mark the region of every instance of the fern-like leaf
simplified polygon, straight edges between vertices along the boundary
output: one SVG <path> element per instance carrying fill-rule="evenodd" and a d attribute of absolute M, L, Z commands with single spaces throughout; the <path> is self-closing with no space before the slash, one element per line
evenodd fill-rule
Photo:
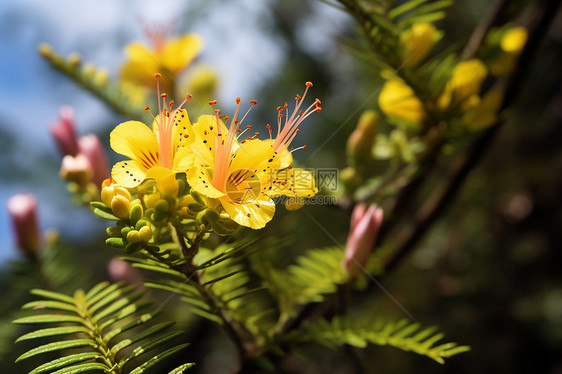
<path fill-rule="evenodd" d="M 297 331 L 289 336 L 289 339 L 299 341 L 313 341 L 331 348 L 347 344 L 362 348 L 368 344 L 389 345 L 406 351 L 410 351 L 430 358 L 442 364 L 445 358 L 470 350 L 470 346 L 460 346 L 456 343 L 445 343 L 436 345 L 445 335 L 436 332 L 436 327 L 422 328 L 419 323 L 412 323 L 405 319 L 395 322 L 391 322 L 362 318 L 354 318 L 347 316 L 337 316 L 330 320 L 320 319 L 309 324 L 301 331 Z"/>
<path fill-rule="evenodd" d="M 72 296 L 44 290 L 32 290 L 32 294 L 39 296 L 43 299 L 26 303 L 22 309 L 33 311 L 34 314 L 14 320 L 15 324 L 57 324 L 62 326 L 42 328 L 21 336 L 17 341 L 25 341 L 55 337 L 59 340 L 40 345 L 22 354 L 16 361 L 20 361 L 49 352 L 69 350 L 68 354 L 39 366 L 30 373 L 80 373 L 99 369 L 107 373 L 120 374 L 125 372 L 138 374 L 160 363 L 173 354 L 185 348 L 188 344 L 181 344 L 166 348 L 169 342 L 179 337 L 183 332 L 169 330 L 173 322 L 154 323 L 153 319 L 159 312 L 141 313 L 153 303 L 141 300 L 144 293 L 136 291 L 136 286 L 125 286 L 119 283 L 102 282 L 86 292 L 79 290 Z M 173 372 L 178 373 L 194 364 L 184 364 Z M 130 368 L 126 364 L 134 359 L 137 367 Z"/>
<path fill-rule="evenodd" d="M 313 302 L 323 302 L 325 295 L 335 293 L 338 285 L 346 283 L 349 279 L 341 264 L 343 259 L 344 253 L 339 247 L 328 247 L 328 248 L 309 250 L 303 255 L 297 258 L 296 264 L 291 265 L 283 271 L 271 269 L 263 274 L 266 278 L 278 299 L 282 315 L 290 317 L 294 311 L 295 306 L 307 304 Z"/>

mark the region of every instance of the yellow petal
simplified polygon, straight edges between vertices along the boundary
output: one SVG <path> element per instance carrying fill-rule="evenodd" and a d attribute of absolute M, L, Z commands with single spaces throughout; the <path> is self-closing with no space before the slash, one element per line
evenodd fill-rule
<path fill-rule="evenodd" d="M 199 162 L 205 166 L 213 166 L 215 157 L 215 148 L 217 125 L 216 117 L 212 115 L 203 115 L 198 118 L 198 120 L 193 126 L 196 136 L 195 141 L 190 146 Z M 221 134 L 226 134 L 228 131 L 221 120 Z"/>
<path fill-rule="evenodd" d="M 263 186 L 268 188 L 263 190 L 263 193 L 272 197 L 284 195 L 287 196 L 295 196 L 310 197 L 316 194 L 318 191 L 315 185 L 315 179 L 312 171 L 304 169 L 292 168 L 294 169 L 286 169 L 278 171 L 269 185 Z"/>
<path fill-rule="evenodd" d="M 274 162 L 276 155 L 271 143 L 257 139 L 251 139 L 245 141 L 237 148 L 232 157 L 229 169 L 231 171 L 242 169 L 247 169 L 256 172 L 265 172 L 275 165 Z"/>
<path fill-rule="evenodd" d="M 127 121 L 117 126 L 110 134 L 110 143 L 113 150 L 118 153 L 129 157 L 138 162 L 141 167 L 147 170 L 151 167 L 159 164 L 158 144 L 154 133 L 146 126 L 142 123 L 137 121 Z"/>
<path fill-rule="evenodd" d="M 265 197 L 254 202 L 244 203 L 242 204 L 233 202 L 226 196 L 220 198 L 221 204 L 232 220 L 241 225 L 255 229 L 261 229 L 271 220 L 275 212 L 275 203 L 270 199 Z"/>
<path fill-rule="evenodd" d="M 157 180 L 157 187 L 159 191 L 165 194 L 173 196 L 177 196 L 178 191 L 179 187 L 178 183 L 175 177 L 175 173 L 169 169 L 160 166 L 156 166 L 149 169 L 146 174 L 146 178 L 151 178 Z"/>
<path fill-rule="evenodd" d="M 196 35 L 192 34 L 188 34 L 168 40 L 164 45 L 163 50 L 160 56 L 160 63 L 173 74 L 177 74 L 187 67 L 200 52 L 202 48 L 202 39 Z"/>
<path fill-rule="evenodd" d="M 135 187 L 141 183 L 145 179 L 146 175 L 147 169 L 143 167 L 133 160 L 129 160 L 127 161 L 122 161 L 115 164 L 112 169 L 111 174 L 116 183 L 125 187 L 131 188 Z"/>
<path fill-rule="evenodd" d="M 179 147 L 174 157 L 174 162 L 172 167 L 173 171 L 180 172 L 185 172 L 189 169 L 195 166 L 201 166 L 199 165 L 195 165 L 195 160 L 193 150 L 189 147 Z"/>
<path fill-rule="evenodd" d="M 401 118 L 412 121 L 420 121 L 424 119 L 425 115 L 425 111 L 422 103 L 415 95 L 413 90 L 400 79 L 394 78 L 385 84 L 379 95 L 378 103 L 380 108 L 387 116 L 391 116 Z"/>
<path fill-rule="evenodd" d="M 135 42 L 128 45 L 125 50 L 128 60 L 121 68 L 121 79 L 124 81 L 131 82 L 140 85 L 146 85 L 152 87 L 154 86 L 154 73 L 159 72 L 163 73 L 161 68 L 155 60 L 153 52 L 148 50 L 141 44 L 137 42 Z"/>
<path fill-rule="evenodd" d="M 212 185 L 210 176 L 206 168 L 200 167 L 192 167 L 187 171 L 186 175 L 186 179 L 192 190 L 210 198 L 218 198 L 224 196 L 225 194 L 217 189 Z"/>

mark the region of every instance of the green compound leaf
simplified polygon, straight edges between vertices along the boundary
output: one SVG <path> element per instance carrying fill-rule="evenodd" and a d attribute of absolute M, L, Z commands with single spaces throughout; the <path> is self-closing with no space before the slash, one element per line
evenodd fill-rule
<path fill-rule="evenodd" d="M 38 329 L 20 337 L 17 341 L 27 341 L 40 338 L 55 338 L 59 340 L 32 348 L 17 358 L 16 362 L 37 356 L 42 358 L 41 353 L 61 351 L 61 357 L 43 363 L 33 370 L 33 374 L 46 373 L 79 373 L 100 370 L 109 373 L 141 372 L 160 363 L 173 354 L 185 348 L 188 344 L 182 342 L 172 343 L 183 335 L 182 331 L 170 331 L 173 322 L 155 321 L 158 311 L 141 314 L 137 313 L 152 305 L 152 301 L 142 300 L 145 293 L 136 291 L 137 286 L 128 286 L 118 283 L 101 282 L 87 292 L 78 289 L 72 297 L 51 291 L 33 290 L 32 293 L 46 299 L 27 303 L 23 308 L 35 314 L 17 319 L 13 323 L 22 324 L 60 324 L 60 326 Z M 130 349 L 129 354 L 117 360 L 116 356 L 125 348 Z M 127 362 L 135 358 L 136 368 L 123 368 Z M 183 364 L 184 370 L 194 364 Z M 52 314 L 47 310 L 56 310 L 59 314 Z M 145 359 L 139 358 L 142 354 Z"/>
<path fill-rule="evenodd" d="M 435 333 L 436 327 L 422 329 L 420 323 L 411 323 L 405 319 L 395 322 L 387 322 L 365 318 L 355 318 L 347 316 L 336 316 L 331 320 L 321 319 L 306 326 L 303 331 L 297 331 L 289 337 L 298 341 L 313 341 L 331 348 L 347 344 L 353 346 L 363 348 L 368 344 L 387 345 L 428 357 L 442 364 L 445 358 L 470 350 L 470 346 L 460 346 L 456 343 L 435 344 L 445 336 L 440 333 Z"/>

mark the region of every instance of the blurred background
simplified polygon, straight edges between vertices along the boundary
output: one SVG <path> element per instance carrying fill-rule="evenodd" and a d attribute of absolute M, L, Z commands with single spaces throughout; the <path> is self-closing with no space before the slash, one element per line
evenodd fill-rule
<path fill-rule="evenodd" d="M 382 81 L 377 72 L 342 47 L 341 37 L 355 37 L 356 25 L 348 15 L 319 1 L 218 1 L 69 1 L 7 0 L 0 2 L 0 203 L 4 207 L 9 196 L 25 190 L 37 196 L 42 230 L 55 230 L 96 280 L 107 279 L 107 262 L 117 251 L 105 247 L 105 225 L 86 208 L 71 203 L 65 182 L 59 179 L 60 155 L 47 129 L 56 121 L 62 104 L 74 107 L 78 134 L 96 133 L 108 147 L 110 129 L 125 120 L 51 67 L 38 55 L 37 44 L 47 42 L 64 55 L 78 51 L 84 60 L 108 69 L 110 77 L 117 77 L 126 44 L 134 40 L 147 41 L 142 31 L 147 22 L 173 23 L 175 33 L 194 32 L 201 35 L 206 45 L 194 65 L 208 65 L 219 74 L 218 99 L 224 112 L 231 113 L 236 95 L 259 103 L 250 120 L 261 127 L 275 120 L 276 107 L 303 90 L 305 81 L 315 82 L 313 95 L 322 99 L 323 112 L 308 120 L 298 140 L 309 148 L 294 155 L 301 167 L 345 168 L 345 143 L 363 109 L 376 109 L 376 93 Z M 383 283 L 420 324 L 441 326 L 448 339 L 472 346 L 472 351 L 452 358 L 444 365 L 390 348 L 373 346 L 357 353 L 368 363 L 368 373 L 562 373 L 562 209 L 562 69 L 562 14 L 558 14 L 532 65 L 509 119 L 481 164 L 473 170 L 457 198 L 416 249 Z M 344 244 L 349 224 L 349 213 L 331 207 L 307 206 L 299 212 L 277 215 L 265 231 L 280 236 L 290 236 L 293 243 L 284 261 L 306 249 L 335 245 L 324 229 Z M 488 1 L 458 1 L 449 9 L 447 18 L 436 24 L 446 34 L 440 45 L 463 44 L 489 8 Z M 209 326 L 202 326 L 191 337 L 204 342 L 189 353 L 199 366 L 193 372 L 211 373 L 228 372 L 232 347 L 225 345 L 222 334 Z M 11 268 L 19 259 L 7 213 L 0 208 L 0 267 L 2 292 L 25 291 L 29 284 L 15 284 Z M 307 347 L 315 368 L 293 356 L 286 362 L 285 372 L 348 372 L 342 357 L 327 358 L 325 349 Z M 360 303 L 384 316 L 403 318 L 401 310 L 376 287 Z M 2 373 L 25 373 L 24 364 L 12 364 L 21 351 L 8 340 L 0 342 L 0 366 Z M 514 17 L 521 13 L 532 1 L 514 1 L 509 10 Z M 14 312 L 8 304 L 0 309 L 4 318 Z M 110 150 L 112 162 L 120 159 Z M 198 358 L 212 350 L 203 362 Z M 206 106 L 196 102 L 188 105 Z"/>

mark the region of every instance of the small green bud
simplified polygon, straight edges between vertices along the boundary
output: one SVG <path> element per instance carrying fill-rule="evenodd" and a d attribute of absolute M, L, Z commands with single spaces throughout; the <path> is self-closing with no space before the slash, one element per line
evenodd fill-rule
<path fill-rule="evenodd" d="M 81 56 L 79 53 L 75 52 L 74 52 L 70 54 L 69 54 L 67 58 L 68 63 L 72 66 L 74 67 L 79 65 L 81 62 Z"/>
<path fill-rule="evenodd" d="M 143 227 L 148 225 L 148 223 L 147 221 L 143 219 L 139 219 L 136 223 L 135 225 L 135 229 L 138 230 L 139 230 Z"/>
<path fill-rule="evenodd" d="M 128 226 L 123 227 L 120 231 L 120 236 L 122 237 L 126 237 L 128 233 L 132 230 L 132 228 Z"/>
<path fill-rule="evenodd" d="M 108 227 L 106 230 L 107 235 L 111 237 L 121 237 L 121 231 L 119 228 L 115 226 L 110 226 L 112 227 Z"/>
<path fill-rule="evenodd" d="M 212 210 L 208 209 L 205 213 L 204 215 L 206 219 L 210 222 L 211 222 L 215 221 L 219 219 L 219 214 L 216 212 Z"/>
<path fill-rule="evenodd" d="M 190 194 L 196 202 L 202 205 L 206 205 L 205 199 L 197 192 L 193 190 L 191 190 Z"/>
<path fill-rule="evenodd" d="M 142 205 L 138 204 L 134 205 L 131 207 L 130 214 L 129 218 L 133 224 L 137 224 L 135 223 L 142 218 L 143 214 L 143 210 Z"/>
<path fill-rule="evenodd" d="M 41 43 L 40 45 L 39 43 L 38 49 L 39 53 L 43 56 L 49 58 L 53 56 L 53 50 L 52 46 L 46 43 Z"/>
<path fill-rule="evenodd" d="M 141 241 L 142 240 L 138 230 L 132 230 L 128 232 L 126 236 L 128 242 L 133 243 L 137 243 Z"/>
<path fill-rule="evenodd" d="M 156 204 L 154 207 L 155 208 L 157 212 L 168 212 L 170 206 L 167 200 L 164 199 L 160 199 Z"/>
<path fill-rule="evenodd" d="M 348 139 L 347 144 L 346 151 L 349 161 L 353 165 L 362 165 L 370 159 L 376 132 L 378 128 L 378 117 L 377 112 L 370 110 L 364 112 L 360 117 L 356 128 Z"/>
<path fill-rule="evenodd" d="M 116 195 L 111 201 L 111 208 L 114 215 L 120 219 L 124 220 L 129 218 L 130 208 L 130 200 L 125 197 L 121 195 Z"/>
<path fill-rule="evenodd" d="M 222 225 L 217 221 L 214 221 L 210 223 L 210 225 L 214 232 L 219 235 L 227 235 L 231 232 L 228 230 Z"/>
<path fill-rule="evenodd" d="M 206 209 L 206 206 L 198 203 L 192 203 L 188 204 L 188 209 L 193 212 L 200 212 Z"/>
<path fill-rule="evenodd" d="M 152 231 L 149 226 L 143 226 L 138 232 L 141 240 L 144 242 L 148 242 L 152 237 L 153 232 Z"/>
<path fill-rule="evenodd" d="M 121 238 L 111 237 L 113 238 L 107 238 L 105 242 L 108 246 L 116 248 L 123 248 L 125 245 L 125 243 L 123 239 Z"/>

